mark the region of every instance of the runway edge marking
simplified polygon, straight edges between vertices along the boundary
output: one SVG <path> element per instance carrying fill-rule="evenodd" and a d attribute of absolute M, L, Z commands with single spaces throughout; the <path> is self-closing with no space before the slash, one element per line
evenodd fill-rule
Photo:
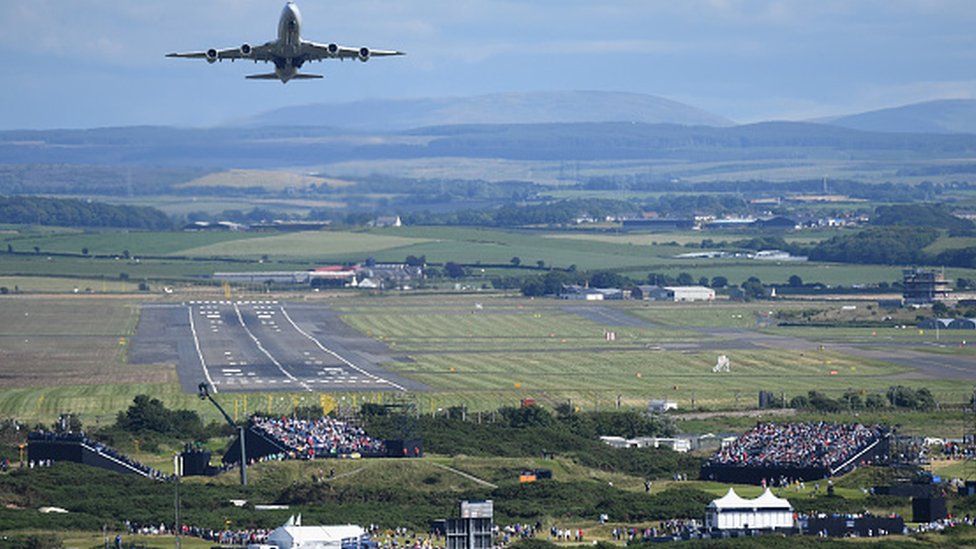
<path fill-rule="evenodd" d="M 193 337 L 194 345 L 202 367 L 204 375 L 213 393 L 217 395 L 218 391 L 210 375 L 201 350 L 197 333 L 195 327 L 193 317 L 193 310 L 192 305 L 187 307 L 190 328 Z"/>
<path fill-rule="evenodd" d="M 386 383 L 404 392 L 408 392 L 406 388 L 398 384 L 369 372 L 351 362 L 337 353 L 327 348 L 313 336 L 301 329 L 292 319 L 283 306 L 279 307 L 285 319 L 302 335 L 314 343 L 323 351 L 331 355 L 350 367 L 369 377 Z"/>

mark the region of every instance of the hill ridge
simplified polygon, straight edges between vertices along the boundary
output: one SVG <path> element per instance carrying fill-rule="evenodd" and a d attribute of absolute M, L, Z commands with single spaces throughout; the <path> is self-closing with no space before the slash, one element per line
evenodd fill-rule
<path fill-rule="evenodd" d="M 406 99 L 368 99 L 347 103 L 320 103 L 275 109 L 227 124 L 231 126 L 308 125 L 334 126 L 352 130 L 381 131 L 398 131 L 420 127 L 473 124 L 614 122 L 666 123 L 723 127 L 735 125 L 732 120 L 690 105 L 653 95 L 628 92 L 590 91 L 583 90 L 521 93 L 500 93 L 466 97 L 445 97 Z"/>

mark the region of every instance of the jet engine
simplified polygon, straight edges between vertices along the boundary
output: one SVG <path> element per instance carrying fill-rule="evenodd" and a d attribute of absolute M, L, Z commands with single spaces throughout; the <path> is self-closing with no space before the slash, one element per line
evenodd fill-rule
<path fill-rule="evenodd" d="M 370 51 L 367 47 L 363 47 L 359 49 L 358 56 L 360 61 L 365 62 L 369 60 L 370 56 Z"/>
<path fill-rule="evenodd" d="M 327 49 L 328 53 L 331 57 L 335 57 L 338 55 L 339 51 L 339 47 L 336 43 L 331 43 L 327 45 Z"/>
<path fill-rule="evenodd" d="M 215 63 L 218 59 L 218 53 L 216 49 L 211 48 L 206 51 L 206 60 L 210 63 Z"/>
<path fill-rule="evenodd" d="M 240 52 L 243 58 L 244 57 L 250 57 L 250 56 L 252 52 L 252 48 L 249 43 L 245 43 L 240 46 Z"/>

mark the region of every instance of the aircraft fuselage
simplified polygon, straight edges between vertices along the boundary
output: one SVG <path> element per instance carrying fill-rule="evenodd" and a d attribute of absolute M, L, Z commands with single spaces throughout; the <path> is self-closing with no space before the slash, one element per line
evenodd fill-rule
<path fill-rule="evenodd" d="M 292 79 L 305 61 L 301 57 L 301 15 L 296 5 L 289 2 L 283 7 L 278 26 L 278 38 L 275 46 L 276 54 L 274 61 L 276 75 L 284 83 Z"/>

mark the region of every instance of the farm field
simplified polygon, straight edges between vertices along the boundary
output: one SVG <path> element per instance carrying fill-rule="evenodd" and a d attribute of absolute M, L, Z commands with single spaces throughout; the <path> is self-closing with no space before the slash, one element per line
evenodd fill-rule
<path fill-rule="evenodd" d="M 43 253 L 62 253 L 81 254 L 86 247 L 91 255 L 122 255 L 125 250 L 129 250 L 132 256 L 165 255 L 179 255 L 186 250 L 228 241 L 259 238 L 269 236 L 263 233 L 229 232 L 204 232 L 200 231 L 176 232 L 116 231 L 88 231 L 73 230 L 52 234 L 17 233 L 5 235 L 2 240 L 3 246 L 9 245 L 17 252 L 32 252 L 36 245 Z"/>
<path fill-rule="evenodd" d="M 402 227 L 359 231 L 318 231 L 287 233 L 250 233 L 75 231 L 16 232 L 0 235 L 0 246 L 6 244 L 17 253 L 5 255 L 0 266 L 0 275 L 117 278 L 123 273 L 135 281 L 207 280 L 215 271 L 301 270 L 327 263 L 359 263 L 373 256 L 378 262 L 402 262 L 408 256 L 425 256 L 430 263 L 457 262 L 475 266 L 468 270 L 478 276 L 477 264 L 487 265 L 483 276 L 525 274 L 525 270 L 500 269 L 491 265 L 509 266 L 514 257 L 533 269 L 540 262 L 549 267 L 587 271 L 610 269 L 640 281 L 652 272 L 675 276 L 685 271 L 695 278 L 723 276 L 736 285 L 754 276 L 766 283 L 784 283 L 795 274 L 805 282 L 839 286 L 898 282 L 902 274 L 899 266 L 854 265 L 802 262 L 782 262 L 735 259 L 679 258 L 675 256 L 698 249 L 680 245 L 694 236 L 684 233 L 638 234 L 566 233 L 447 227 Z M 976 269 L 948 269 L 946 275 L 948 279 L 976 277 Z M 83 250 L 103 258 L 81 256 Z"/>
<path fill-rule="evenodd" d="M 0 287 L 4 287 L 13 292 L 36 293 L 73 293 L 77 292 L 122 293 L 128 293 L 137 291 L 138 283 L 114 279 L 110 280 L 105 278 L 79 278 L 40 276 L 0 276 Z"/>
<path fill-rule="evenodd" d="M 246 258 L 257 258 L 263 255 L 273 257 L 310 258 L 347 258 L 354 257 L 364 261 L 365 256 L 392 249 L 399 249 L 425 243 L 426 239 L 404 237 L 387 232 L 382 234 L 376 233 L 324 231 L 276 234 L 264 237 L 259 241 L 247 240 L 222 242 L 201 247 L 187 248 L 183 253 L 190 256 L 203 257 L 216 256 Z M 402 261 L 404 257 L 399 257 L 396 261 Z"/>

